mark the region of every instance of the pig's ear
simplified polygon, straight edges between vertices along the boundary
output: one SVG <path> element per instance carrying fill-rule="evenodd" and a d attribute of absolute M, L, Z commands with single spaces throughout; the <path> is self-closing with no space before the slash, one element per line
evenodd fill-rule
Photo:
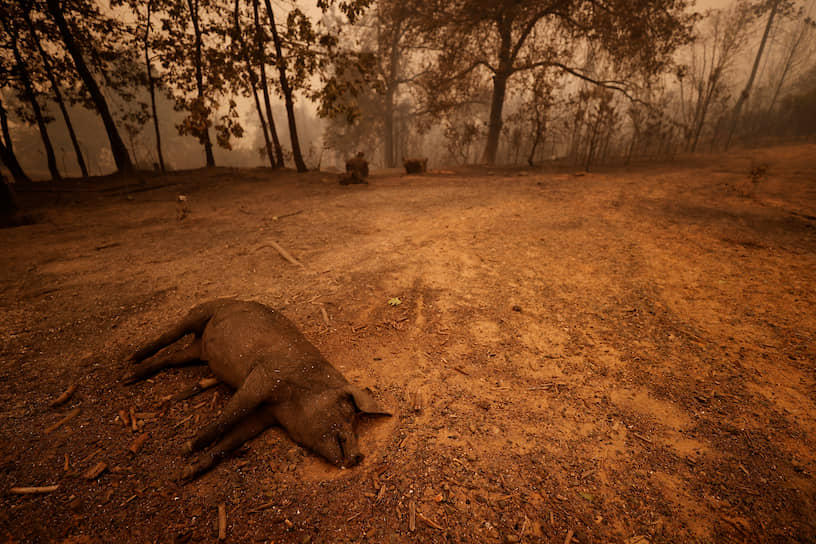
<path fill-rule="evenodd" d="M 365 390 L 361 389 L 356 386 L 350 384 L 343 389 L 351 395 L 355 405 L 360 413 L 389 416 L 392 414 L 382 409 L 369 390 Z"/>

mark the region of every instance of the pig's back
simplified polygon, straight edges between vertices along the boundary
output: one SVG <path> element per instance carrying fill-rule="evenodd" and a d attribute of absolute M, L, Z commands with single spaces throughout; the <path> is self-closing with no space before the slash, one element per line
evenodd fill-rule
<path fill-rule="evenodd" d="M 290 376 L 306 363 L 322 358 L 317 350 L 299 331 L 291 321 L 277 311 L 256 302 L 236 301 L 219 309 L 208 322 L 202 337 L 202 360 L 207 361 L 216 377 L 235 388 L 239 387 L 252 369 L 261 363 L 272 380 L 279 374 L 281 379 Z"/>

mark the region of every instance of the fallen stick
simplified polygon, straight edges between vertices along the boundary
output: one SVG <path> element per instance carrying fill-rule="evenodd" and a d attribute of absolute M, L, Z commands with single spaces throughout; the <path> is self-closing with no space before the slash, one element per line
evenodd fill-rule
<path fill-rule="evenodd" d="M 653 442 L 652 440 L 648 438 L 637 433 L 633 432 L 632 434 L 637 438 L 650 444 L 654 443 Z"/>
<path fill-rule="evenodd" d="M 128 447 L 128 449 L 131 453 L 135 454 L 139 451 L 149 438 L 149 433 L 143 433 L 137 437 L 132 441 Z"/>
<path fill-rule="evenodd" d="M 564 541 L 564 544 L 570 544 L 571 541 L 574 534 L 574 530 L 572 529 L 571 528 L 568 532 Z"/>
<path fill-rule="evenodd" d="M 220 382 L 215 378 L 205 378 L 196 383 L 194 386 L 184 390 L 168 399 L 174 402 L 185 400 L 198 394 L 218 384 Z"/>
<path fill-rule="evenodd" d="M 409 503 L 409 531 L 414 532 L 416 529 L 416 502 L 412 499 Z"/>
<path fill-rule="evenodd" d="M 304 265 L 294 258 L 290 253 L 277 243 L 274 241 L 269 241 L 268 244 L 270 246 L 274 249 L 287 261 L 295 266 L 304 267 Z"/>
<path fill-rule="evenodd" d="M 44 430 L 45 434 L 48 434 L 56 430 L 63 425 L 75 417 L 80 414 L 80 408 L 76 407 L 67 414 L 59 421 L 53 425 Z"/>
<path fill-rule="evenodd" d="M 329 319 L 327 312 L 323 306 L 321 304 L 320 309 L 321 313 L 324 321 L 327 326 L 330 324 Z"/>
<path fill-rule="evenodd" d="M 15 494 L 42 494 L 54 492 L 58 489 L 59 485 L 51 485 L 53 486 L 30 487 L 13 487 L 10 489 L 10 493 Z"/>
<path fill-rule="evenodd" d="M 438 530 L 443 531 L 444 531 L 444 528 L 440 525 L 432 520 L 423 515 L 421 512 L 417 512 L 417 517 L 425 523 L 430 526 Z"/>
<path fill-rule="evenodd" d="M 107 468 L 107 464 L 101 461 L 85 472 L 83 475 L 86 479 L 91 480 L 95 479 L 104 472 Z"/>
<path fill-rule="evenodd" d="M 72 384 L 50 404 L 50 407 L 53 408 L 61 405 L 68 401 L 76 390 L 78 386 L 76 384 Z"/>
<path fill-rule="evenodd" d="M 226 512 L 225 503 L 218 504 L 218 540 L 225 540 L 227 535 L 226 534 L 227 527 L 226 526 Z"/>
<path fill-rule="evenodd" d="M 247 512 L 250 514 L 258 513 L 276 506 L 276 502 L 274 501 L 267 501 Z"/>
<path fill-rule="evenodd" d="M 136 417 L 134 408 L 130 406 L 129 412 L 131 427 L 132 432 L 138 432 L 139 428 L 138 426 L 138 422 Z"/>

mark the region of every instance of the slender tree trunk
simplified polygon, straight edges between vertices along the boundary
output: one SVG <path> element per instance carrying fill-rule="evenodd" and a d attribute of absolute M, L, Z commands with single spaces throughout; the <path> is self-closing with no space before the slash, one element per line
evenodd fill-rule
<path fill-rule="evenodd" d="M 265 44 L 262 38 L 263 34 L 260 22 L 258 0 L 253 0 L 253 8 L 254 20 L 256 31 L 256 42 L 258 49 L 258 59 L 261 79 L 260 84 L 263 96 L 269 130 L 275 150 L 276 160 L 272 167 L 284 168 L 284 160 L 282 148 L 277 132 L 276 126 L 272 110 L 265 67 L 266 63 Z"/>
<path fill-rule="evenodd" d="M 495 165 L 499 141 L 503 123 L 502 113 L 508 77 L 507 72 L 499 71 L 493 76 L 493 89 L 489 119 L 487 141 L 483 160 L 489 165 Z"/>
<path fill-rule="evenodd" d="M 206 164 L 207 167 L 214 167 L 215 163 L 212 145 L 209 134 L 209 115 L 205 113 L 207 109 L 205 106 L 205 97 L 203 75 L 202 40 L 202 36 L 199 23 L 198 0 L 187 0 L 195 37 L 195 54 L 194 58 L 198 105 L 201 109 L 201 113 L 206 115 L 204 132 L 199 136 L 204 148 Z"/>
<path fill-rule="evenodd" d="M 276 52 L 276 64 L 279 70 L 281 89 L 284 97 L 287 113 L 290 137 L 294 161 L 298 172 L 306 172 L 307 168 L 303 159 L 301 151 L 298 137 L 294 111 L 293 98 L 293 92 L 287 80 L 285 62 L 283 57 L 281 41 L 278 33 L 270 0 L 265 0 L 265 4 L 267 9 Z"/>
<path fill-rule="evenodd" d="M 105 99 L 85 62 L 80 49 L 73 36 L 64 17 L 59 0 L 47 0 L 47 6 L 59 30 L 67 50 L 74 62 L 76 69 L 84 83 L 103 122 L 109 140 L 114 161 L 119 171 L 128 172 L 133 170 L 133 165 L 125 145 L 118 131 Z"/>
<path fill-rule="evenodd" d="M 535 162 L 535 155 L 538 147 L 541 142 L 543 133 L 545 129 L 539 119 L 536 119 L 536 125 L 534 133 L 534 137 L 532 145 L 529 153 L 527 162 L 530 167 L 533 167 Z"/>
<path fill-rule="evenodd" d="M 11 44 L 19 76 L 23 84 L 26 95 L 30 102 L 46 153 L 47 165 L 51 174 L 52 180 L 60 180 L 61 176 L 58 169 L 52 144 L 48 134 L 46 124 L 31 81 L 28 69 L 23 60 L 18 47 L 19 37 L 13 32 Z"/>
<path fill-rule="evenodd" d="M 146 22 L 144 44 L 144 54 L 149 93 L 150 94 L 152 115 L 155 134 L 157 155 L 160 171 L 165 174 L 166 169 L 163 157 L 160 132 L 157 114 L 157 110 L 155 96 L 155 80 L 152 73 L 150 58 L 149 35 L 151 28 L 151 20 L 153 1 L 147 0 L 147 5 Z"/>
<path fill-rule="evenodd" d="M 75 153 L 77 162 L 83 177 L 88 177 L 89 173 L 71 120 L 64 102 L 61 90 L 51 67 L 48 56 L 45 52 L 43 48 L 31 19 L 29 9 L 22 9 L 29 32 L 41 58 L 45 72 L 53 91 L 55 100 L 60 110 L 67 128 Z"/>
<path fill-rule="evenodd" d="M 740 95 L 733 111 L 731 125 L 725 145 L 725 149 L 727 152 L 732 138 L 740 119 L 742 109 L 749 96 L 751 90 L 756 76 L 761 58 L 777 11 L 779 6 L 780 0 L 775 0 L 772 7 L 764 32 L 757 54 L 755 58 L 751 73 L 744 89 Z"/>
<path fill-rule="evenodd" d="M 25 173 L 19 163 L 13 150 L 13 146 L 8 125 L 8 121 L 6 111 L 1 101 L 0 104 L 0 127 L 2 130 L 2 143 L 0 143 L 0 159 L 6 166 L 9 170 L 16 183 L 29 183 L 31 180 Z"/>
<path fill-rule="evenodd" d="M 384 162 L 386 167 L 393 168 L 397 166 L 395 155 L 394 134 L 395 127 L 394 124 L 395 97 L 398 89 L 398 84 L 397 80 L 400 72 L 400 49 L 399 44 L 402 31 L 402 27 L 403 21 L 399 19 L 391 30 L 392 34 L 392 38 L 390 44 L 389 59 L 390 63 L 389 68 L 389 79 L 387 83 L 385 98 L 385 105 L 383 134 L 384 148 Z"/>
<path fill-rule="evenodd" d="M 267 156 L 271 167 L 276 168 L 275 159 L 272 148 L 265 118 L 261 106 L 257 88 L 257 79 L 252 66 L 251 57 L 248 52 L 245 41 L 243 38 L 243 31 L 240 22 L 240 7 L 239 0 L 235 0 L 233 9 L 234 39 L 238 44 L 240 52 L 240 56 L 243 60 L 246 66 L 247 75 L 249 79 L 250 86 L 263 134 Z"/>

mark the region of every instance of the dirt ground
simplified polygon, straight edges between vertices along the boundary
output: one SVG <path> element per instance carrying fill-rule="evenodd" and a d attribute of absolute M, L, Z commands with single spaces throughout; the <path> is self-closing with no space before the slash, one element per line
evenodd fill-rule
<path fill-rule="evenodd" d="M 361 542 L 627 542 L 815 542 L 816 524 L 816 145 L 801 145 L 580 174 L 569 168 L 515 170 L 462 169 L 411 176 L 375 171 L 368 186 L 339 186 L 336 174 L 223 169 L 66 182 L 58 195 L 43 189 L 20 192 L 41 222 L 0 231 L 0 542 L 212 542 L 217 540 L 218 506 L 225 505 L 227 542 L 326 543 Z M 370 388 L 395 416 L 363 421 L 359 428 L 365 461 L 351 470 L 335 469 L 272 428 L 202 477 L 184 486 L 173 478 L 187 462 L 180 447 L 222 408 L 230 392 L 222 385 L 174 405 L 162 400 L 209 374 L 206 367 L 175 368 L 130 388 L 120 384 L 128 354 L 199 302 L 223 296 L 261 301 L 282 310 L 351 382 Z M 56 486 L 50 494 L 12 495 L 12 486 Z M 284 260 L 269 242 L 277 242 L 303 264 L 301 268 Z M 70 385 L 78 387 L 67 403 L 49 406 Z M 748 171 L 764 163 L 768 173 L 752 182 Z M 148 439 L 135 455 L 127 449 L 143 433 Z"/>

